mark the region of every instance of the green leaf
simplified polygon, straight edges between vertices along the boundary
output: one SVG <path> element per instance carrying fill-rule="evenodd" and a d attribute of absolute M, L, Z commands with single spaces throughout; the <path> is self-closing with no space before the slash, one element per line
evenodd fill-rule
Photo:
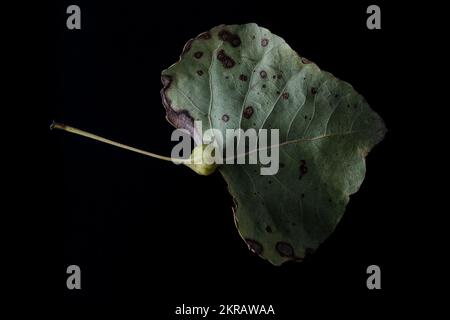
<path fill-rule="evenodd" d="M 197 143 L 201 144 L 199 128 L 194 128 L 194 120 L 203 121 L 203 131 L 212 128 L 219 129 L 225 134 L 224 129 L 275 128 L 280 129 L 280 168 L 277 174 L 272 176 L 260 175 L 260 165 L 223 165 L 218 168 L 226 181 L 235 203 L 235 222 L 241 236 L 252 250 L 275 265 L 279 265 L 288 260 L 301 261 L 308 254 L 314 251 L 332 233 L 344 212 L 350 196 L 358 190 L 365 176 L 365 157 L 375 144 L 381 141 L 386 131 L 383 121 L 369 106 L 363 97 L 355 91 L 351 85 L 322 70 L 315 64 L 300 56 L 281 38 L 254 24 L 219 26 L 192 39 L 186 44 L 179 61 L 162 72 L 163 87 L 161 94 L 168 121 L 178 128 L 187 129 Z"/>

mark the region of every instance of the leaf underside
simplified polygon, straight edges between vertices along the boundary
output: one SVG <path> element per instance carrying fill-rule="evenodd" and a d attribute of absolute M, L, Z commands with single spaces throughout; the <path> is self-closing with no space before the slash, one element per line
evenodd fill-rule
<path fill-rule="evenodd" d="M 200 144 L 200 128 L 194 128 L 194 120 L 202 121 L 202 131 L 212 128 L 221 130 L 225 136 L 225 129 L 274 128 L 280 129 L 280 168 L 277 174 L 272 176 L 260 176 L 260 164 L 250 165 L 221 165 L 220 170 L 235 201 L 234 215 L 237 228 L 250 249 L 276 266 L 288 260 L 302 261 L 308 253 L 312 253 L 332 233 L 344 212 L 350 196 L 358 190 L 365 176 L 365 156 L 383 137 L 386 131 L 383 121 L 369 106 L 363 97 L 355 91 L 351 85 L 322 70 L 315 64 L 297 54 L 282 38 L 255 24 L 240 25 L 221 25 L 190 40 L 185 46 L 179 61 L 162 72 L 163 87 L 161 94 L 169 122 L 176 127 L 187 129 L 196 142 Z"/>

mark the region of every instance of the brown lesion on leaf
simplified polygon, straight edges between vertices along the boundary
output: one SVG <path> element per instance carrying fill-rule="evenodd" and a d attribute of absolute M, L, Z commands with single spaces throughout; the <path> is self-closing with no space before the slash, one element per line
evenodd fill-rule
<path fill-rule="evenodd" d="M 291 244 L 288 243 L 283 241 L 279 241 L 278 243 L 277 241 L 275 248 L 277 252 L 278 252 L 280 256 L 290 258 L 294 258 L 295 254 L 294 255 L 294 250 Z"/>
<path fill-rule="evenodd" d="M 263 38 L 262 40 L 261 38 L 261 45 L 262 47 L 266 47 L 268 45 L 269 41 L 267 38 Z"/>
<path fill-rule="evenodd" d="M 240 73 L 239 80 L 244 81 L 244 82 L 248 80 L 248 77 L 246 76 L 247 75 L 241 74 Z"/>
<path fill-rule="evenodd" d="M 254 112 L 254 108 L 252 106 L 248 106 L 244 109 L 243 114 L 244 118 L 249 119 L 250 119 Z"/>
<path fill-rule="evenodd" d="M 301 178 L 308 172 L 308 168 L 306 164 L 306 161 L 305 160 L 301 160 L 300 162 L 299 171 L 299 179 L 303 179 Z"/>
<path fill-rule="evenodd" d="M 202 51 L 198 51 L 194 53 L 194 57 L 197 59 L 199 59 L 203 56 L 203 52 Z"/>
<path fill-rule="evenodd" d="M 230 43 L 233 47 L 237 47 L 240 46 L 241 42 L 241 41 L 240 37 L 236 34 L 234 34 L 229 31 L 225 29 L 222 29 L 218 34 L 219 39 L 225 42 L 226 42 Z"/>
<path fill-rule="evenodd" d="M 225 68 L 231 68 L 235 65 L 235 61 L 229 56 L 227 55 L 223 49 L 217 53 L 217 58 L 222 64 Z"/>
<path fill-rule="evenodd" d="M 308 59 L 304 57 L 301 57 L 301 59 L 302 63 L 307 64 L 309 64 L 314 63 Z"/>
<path fill-rule="evenodd" d="M 317 92 L 317 88 L 313 87 L 311 89 L 311 94 L 313 95 L 317 94 L 318 90 Z"/>
<path fill-rule="evenodd" d="M 304 259 L 304 257 L 300 257 L 296 255 L 293 247 L 290 243 L 282 241 L 278 241 L 280 242 L 277 242 L 275 248 L 278 253 L 281 257 L 288 258 L 291 260 L 297 261 L 298 262 L 302 262 Z M 296 223 L 292 223 L 293 226 Z"/>
<path fill-rule="evenodd" d="M 201 76 L 205 73 L 201 70 L 197 70 L 197 74 L 200 76 Z"/>
<path fill-rule="evenodd" d="M 167 92 L 170 88 L 172 84 L 173 80 L 172 76 L 166 75 L 162 75 L 161 80 L 163 87 L 160 92 L 162 101 L 166 111 L 166 119 L 176 128 L 180 128 L 188 130 L 192 137 L 194 137 L 194 120 L 187 110 L 183 110 L 177 111 L 172 107 L 172 102 L 168 96 L 167 97 Z"/>
<path fill-rule="evenodd" d="M 286 100 L 289 98 L 289 93 L 287 92 L 283 92 L 282 97 L 285 101 Z"/>
<path fill-rule="evenodd" d="M 257 241 L 253 239 L 247 238 L 244 239 L 247 244 L 249 249 L 259 255 L 261 255 L 263 252 L 263 246 Z"/>
<path fill-rule="evenodd" d="M 267 72 L 265 70 L 261 70 L 259 74 L 261 75 L 259 76 L 263 79 L 266 79 L 267 77 Z"/>
<path fill-rule="evenodd" d="M 222 117 L 222 119 L 224 122 L 228 122 L 230 117 L 229 116 L 228 114 L 224 114 Z"/>

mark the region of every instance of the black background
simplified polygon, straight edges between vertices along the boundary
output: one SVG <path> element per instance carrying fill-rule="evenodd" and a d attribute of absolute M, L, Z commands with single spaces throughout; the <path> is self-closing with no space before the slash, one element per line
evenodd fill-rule
<path fill-rule="evenodd" d="M 48 213 L 54 257 L 62 257 L 49 267 L 58 275 L 58 289 L 68 310 L 100 307 L 102 311 L 123 308 L 142 311 L 148 316 L 158 314 L 161 319 L 173 316 L 176 305 L 261 304 L 274 304 L 279 319 L 294 319 L 310 311 L 317 314 L 354 310 L 361 306 L 366 307 L 364 314 L 378 312 L 385 313 L 388 307 L 399 305 L 398 297 L 408 293 L 405 284 L 408 280 L 406 256 L 411 244 L 400 221 L 409 213 L 402 206 L 402 170 L 405 166 L 399 134 L 403 107 L 395 98 L 401 88 L 395 77 L 405 59 L 400 50 L 411 36 L 398 19 L 405 13 L 383 2 L 376 2 L 382 9 L 382 30 L 366 29 L 366 7 L 373 2 L 353 4 L 298 1 L 294 2 L 278 1 L 268 4 L 257 1 L 165 2 L 127 2 L 59 1 L 47 6 L 48 24 L 46 54 L 49 73 L 47 84 L 48 112 L 43 127 L 55 120 L 134 146 L 168 156 L 174 143 L 170 142 L 172 127 L 166 121 L 159 94 L 161 71 L 176 62 L 186 41 L 218 24 L 255 22 L 284 38 L 291 47 L 334 75 L 351 83 L 385 121 L 389 131 L 384 140 L 367 157 L 367 175 L 359 192 L 352 196 L 344 216 L 333 235 L 314 254 L 301 264 L 291 263 L 276 268 L 250 252 L 234 227 L 231 208 L 233 202 L 219 173 L 206 177 L 198 176 L 187 168 L 160 161 L 60 132 L 47 132 L 49 146 L 44 171 L 54 181 L 43 186 L 49 206 L 56 209 Z M 66 267 L 72 264 L 80 265 L 82 272 L 82 290 L 66 289 Z M 82 30 L 66 29 L 66 7 L 71 4 L 80 5 L 82 14 Z M 368 290 L 366 268 L 372 264 L 380 265 L 382 273 L 382 290 Z"/>

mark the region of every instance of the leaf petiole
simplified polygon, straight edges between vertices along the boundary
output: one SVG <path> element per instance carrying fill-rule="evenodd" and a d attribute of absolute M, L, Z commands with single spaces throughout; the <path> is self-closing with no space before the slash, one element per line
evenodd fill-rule
<path fill-rule="evenodd" d="M 173 159 L 173 158 L 160 155 L 146 151 L 133 147 L 117 142 L 102 137 L 64 124 L 53 121 L 50 127 L 51 130 L 56 129 L 68 132 L 85 137 L 120 148 L 124 149 L 138 153 L 154 158 L 162 160 L 169 161 L 182 164 L 186 164 L 190 162 L 190 159 Z"/>

